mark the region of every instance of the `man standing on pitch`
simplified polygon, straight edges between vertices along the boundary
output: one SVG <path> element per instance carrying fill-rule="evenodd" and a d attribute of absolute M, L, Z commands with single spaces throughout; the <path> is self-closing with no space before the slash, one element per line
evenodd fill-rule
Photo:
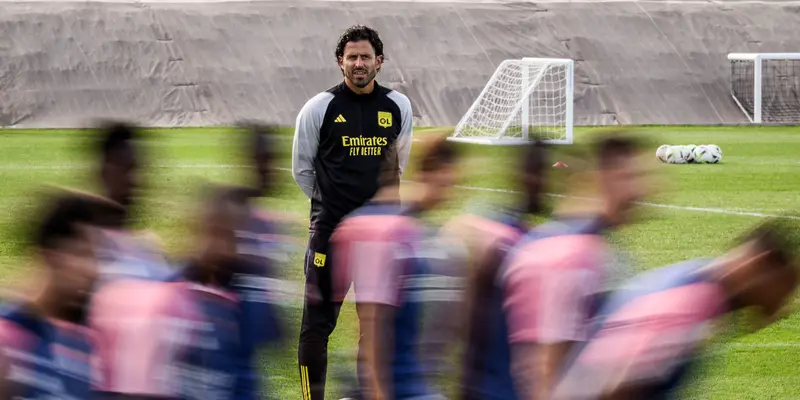
<path fill-rule="evenodd" d="M 410 102 L 405 95 L 380 85 L 374 80 L 384 60 L 383 44 L 377 32 L 369 27 L 358 25 L 347 29 L 339 39 L 335 54 L 344 78 L 343 82 L 311 98 L 301 110 L 297 118 L 293 146 L 292 169 L 294 179 L 311 203 L 309 244 L 305 255 L 306 293 L 298 353 L 303 396 L 303 400 L 320 400 L 324 398 L 328 339 L 335 327 L 341 304 L 332 302 L 330 260 L 328 253 L 328 243 L 333 231 L 343 217 L 358 208 L 375 195 L 382 163 L 390 146 L 396 145 L 399 169 L 401 176 L 411 150 L 412 134 L 412 115 Z"/>

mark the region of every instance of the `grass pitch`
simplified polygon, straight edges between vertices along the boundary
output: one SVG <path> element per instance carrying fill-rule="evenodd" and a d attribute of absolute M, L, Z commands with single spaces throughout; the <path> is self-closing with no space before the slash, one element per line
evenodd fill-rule
<path fill-rule="evenodd" d="M 714 255 L 725 249 L 733 238 L 768 214 L 785 214 L 800 218 L 800 185 L 800 132 L 793 128 L 668 128 L 641 128 L 642 134 L 657 138 L 652 155 L 659 144 L 718 144 L 724 152 L 722 165 L 665 165 L 660 181 L 666 191 L 650 199 L 641 222 L 615 235 L 614 240 L 636 259 L 638 268 L 645 269 L 686 259 Z M 232 181 L 242 179 L 242 161 L 236 156 L 240 142 L 228 130 L 208 129 L 166 129 L 150 131 L 147 141 L 146 198 L 140 213 L 140 226 L 157 231 L 171 255 L 179 256 L 191 248 L 188 224 L 193 221 L 193 209 L 197 185 L 206 179 Z M 93 172 L 86 149 L 87 134 L 82 131 L 52 130 L 0 130 L 0 256 L 0 282 L 13 286 L 32 276 L 31 262 L 25 255 L 19 228 L 35 208 L 37 188 L 46 183 L 93 190 Z M 713 345 L 686 397 L 704 399 L 800 399 L 800 318 L 796 314 L 756 334 L 732 337 Z M 515 158 L 510 148 L 464 145 L 463 182 L 453 206 L 432 218 L 440 221 L 457 213 L 469 204 L 487 205 L 510 200 L 510 194 L 501 191 L 513 189 Z M 301 399 L 296 363 L 296 339 L 301 309 L 295 307 L 290 315 L 292 326 L 289 341 L 281 348 L 268 350 L 263 359 L 269 393 L 276 399 Z M 287 131 L 278 142 L 282 156 L 279 162 L 284 174 L 275 196 L 264 204 L 295 217 L 291 230 L 301 246 L 305 240 L 309 202 L 291 180 L 288 170 L 290 163 L 291 131 Z M 331 351 L 353 348 L 357 335 L 352 308 L 346 307 L 331 341 Z M 300 248 L 291 258 L 289 273 L 295 281 L 301 278 L 302 253 Z M 335 385 L 329 384 L 329 398 L 335 398 Z M 432 131 L 421 129 L 416 132 L 420 136 Z M 585 130 L 575 133 L 579 142 Z"/>

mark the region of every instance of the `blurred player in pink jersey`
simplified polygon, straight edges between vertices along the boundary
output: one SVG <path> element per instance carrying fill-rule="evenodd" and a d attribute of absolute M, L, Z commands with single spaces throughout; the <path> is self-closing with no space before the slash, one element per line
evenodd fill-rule
<path fill-rule="evenodd" d="M 571 169 L 568 186 L 583 203 L 562 202 L 553 220 L 533 228 L 505 254 L 501 251 L 495 252 L 493 263 L 503 263 L 494 275 L 484 276 L 483 280 L 494 285 L 471 307 L 483 307 L 485 311 L 470 321 L 473 336 L 467 350 L 469 362 L 465 364 L 464 398 L 486 400 L 547 399 L 565 355 L 573 344 L 585 340 L 585 330 L 606 275 L 610 251 L 602 234 L 628 222 L 635 202 L 645 196 L 644 167 L 640 160 L 642 146 L 635 138 L 614 134 L 598 139 L 589 153 L 568 163 Z M 592 189 L 599 201 L 586 201 L 586 186 Z"/>
<path fill-rule="evenodd" d="M 744 309 L 754 309 L 761 318 L 759 325 L 764 327 L 774 321 L 798 285 L 797 253 L 800 248 L 797 238 L 798 226 L 784 221 L 773 220 L 762 225 L 743 238 L 732 250 L 716 259 L 697 259 L 649 271 L 632 279 L 611 294 L 589 332 L 589 341 L 574 351 L 569 365 L 555 392 L 555 400 L 639 399 L 678 399 L 677 391 L 685 380 L 704 343 L 713 333 L 712 324 L 726 313 Z"/>
<path fill-rule="evenodd" d="M 362 399 L 436 399 L 441 398 L 429 387 L 418 351 L 419 341 L 419 327 L 425 302 L 431 293 L 427 291 L 431 279 L 437 278 L 430 272 L 428 255 L 421 251 L 421 244 L 425 237 L 424 229 L 417 219 L 420 213 L 429 211 L 441 205 L 447 199 L 457 177 L 456 168 L 457 155 L 452 143 L 441 138 L 432 141 L 420 161 L 418 174 L 419 192 L 409 206 L 400 205 L 396 153 L 389 151 L 379 182 L 380 189 L 371 201 L 345 218 L 333 234 L 334 301 L 343 302 L 352 281 L 361 336 L 359 343 L 359 393 L 351 397 Z"/>
<path fill-rule="evenodd" d="M 274 127 L 250 123 L 243 126 L 246 157 L 252 168 L 248 177 L 251 185 L 212 187 L 205 202 L 204 217 L 198 226 L 198 250 L 183 269 L 169 279 L 169 283 L 130 280 L 118 282 L 98 296 L 94 322 L 106 343 L 103 356 L 104 373 L 111 375 L 103 391 L 131 396 L 163 396 L 185 398 L 204 398 L 213 394 L 229 399 L 246 400 L 259 398 L 262 371 L 256 358 L 258 350 L 281 337 L 282 319 L 278 313 L 279 263 L 283 260 L 285 239 L 274 216 L 257 210 L 255 201 L 270 192 L 275 182 L 273 163 L 275 152 L 271 136 L 275 131 Z M 162 368 L 147 372 L 155 364 L 174 366 L 185 374 L 172 374 Z M 135 293 L 149 294 L 138 305 L 125 302 Z M 217 343 L 218 350 L 202 347 L 207 342 Z M 212 331 L 197 331 L 197 326 L 211 326 Z M 140 359 L 140 363 L 125 361 L 128 357 Z M 147 331 L 153 331 L 154 339 L 148 338 Z M 161 378 L 156 372 L 167 374 Z"/>
<path fill-rule="evenodd" d="M 44 215 L 37 224 L 34 235 L 35 256 L 45 267 L 42 287 L 33 297 L 14 304 L 6 304 L 0 311 L 0 399 L 85 399 L 90 397 L 91 379 L 90 356 L 93 344 L 91 332 L 81 325 L 91 289 L 98 275 L 90 240 L 94 224 L 97 219 L 119 211 L 117 205 L 94 196 L 70 192 L 57 194 L 52 202 L 44 209 Z"/>
<path fill-rule="evenodd" d="M 241 303 L 245 297 L 233 287 L 239 271 L 257 268 L 251 260 L 238 256 L 236 232 L 247 225 L 251 212 L 248 202 L 254 188 L 248 187 L 222 186 L 213 188 L 207 193 L 198 230 L 198 248 L 179 278 L 169 282 L 134 279 L 121 279 L 104 286 L 96 295 L 90 321 L 98 336 L 97 362 L 96 366 L 100 380 L 99 391 L 109 398 L 235 399 L 244 361 L 252 360 L 252 347 L 245 343 L 241 316 Z"/>
<path fill-rule="evenodd" d="M 548 145 L 539 141 L 535 141 L 521 148 L 518 166 L 519 173 L 517 179 L 521 193 L 512 207 L 495 207 L 486 215 L 467 213 L 451 220 L 439 231 L 439 237 L 444 249 L 461 248 L 463 254 L 459 255 L 451 250 L 445 263 L 448 268 L 440 273 L 459 278 L 458 290 L 462 293 L 458 297 L 432 303 L 427 313 L 423 336 L 423 355 L 433 372 L 444 375 L 457 375 L 446 368 L 452 364 L 448 356 L 464 342 L 453 338 L 465 339 L 467 343 L 478 344 L 482 329 L 473 332 L 468 329 L 467 321 L 471 319 L 481 319 L 481 315 L 486 309 L 482 300 L 492 287 L 492 277 L 499 266 L 492 254 L 500 247 L 509 248 L 529 229 L 527 218 L 544 214 L 547 208 L 544 200 L 549 168 Z M 466 360 L 468 364 L 478 360 Z M 463 291 L 469 285 L 469 292 Z"/>
<path fill-rule="evenodd" d="M 141 188 L 141 133 L 138 127 L 122 122 L 106 122 L 96 132 L 97 137 L 94 150 L 98 161 L 98 173 L 102 194 L 108 199 L 120 205 L 119 212 L 102 222 L 104 228 L 93 239 L 101 274 L 99 281 L 100 285 L 117 278 L 164 279 L 172 273 L 167 260 L 162 253 L 157 237 L 152 232 L 137 232 L 131 228 L 133 211 Z"/>

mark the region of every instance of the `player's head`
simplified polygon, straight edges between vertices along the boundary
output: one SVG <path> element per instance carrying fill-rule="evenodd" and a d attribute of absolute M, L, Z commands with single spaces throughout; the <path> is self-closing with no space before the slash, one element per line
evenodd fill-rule
<path fill-rule="evenodd" d="M 137 144 L 138 136 L 138 128 L 122 122 L 106 122 L 100 128 L 99 148 L 97 150 L 100 160 L 100 180 L 107 197 L 127 208 L 133 203 L 139 185 L 138 178 L 139 157 Z"/>
<path fill-rule="evenodd" d="M 275 126 L 249 122 L 242 125 L 246 132 L 247 141 L 246 139 L 245 153 L 252 164 L 253 168 L 254 186 L 260 194 L 265 195 L 272 187 L 274 182 L 273 163 L 275 155 L 274 134 L 278 131 Z"/>
<path fill-rule="evenodd" d="M 450 198 L 451 192 L 458 179 L 457 163 L 459 159 L 458 150 L 453 142 L 446 140 L 446 137 L 440 136 L 429 141 L 418 162 L 417 179 L 422 186 L 422 192 L 419 201 L 422 209 L 431 209 L 438 206 Z"/>
<path fill-rule="evenodd" d="M 772 320 L 789 300 L 799 282 L 797 259 L 798 246 L 800 246 L 800 231 L 796 225 L 784 220 L 775 219 L 762 224 L 741 238 L 736 246 L 723 257 L 723 270 L 721 276 L 721 282 L 729 295 L 732 309 L 755 307 L 766 320 Z"/>
<path fill-rule="evenodd" d="M 593 150 L 599 181 L 599 189 L 606 208 L 604 212 L 609 223 L 617 225 L 628 221 L 636 202 L 646 195 L 647 186 L 646 181 L 647 173 L 646 169 L 647 163 L 642 162 L 642 156 L 644 148 L 643 143 L 633 136 L 620 134 L 612 134 L 603 137 L 596 142 Z"/>
<path fill-rule="evenodd" d="M 548 146 L 543 142 L 537 140 L 525 146 L 522 152 L 522 159 L 521 161 L 522 173 L 520 177 L 524 196 L 524 212 L 531 214 L 535 214 L 540 213 L 543 209 L 543 196 L 547 185 L 548 155 Z"/>
<path fill-rule="evenodd" d="M 360 89 L 367 88 L 380 70 L 384 59 L 383 44 L 377 31 L 363 25 L 356 25 L 349 28 L 340 36 L 335 53 L 340 68 L 346 81 L 351 85 Z"/>
<path fill-rule="evenodd" d="M 48 268 L 49 282 L 48 291 L 59 303 L 59 312 L 64 319 L 80 319 L 78 316 L 88 300 L 89 293 L 98 275 L 90 239 L 91 231 L 100 215 L 106 215 L 120 205 L 101 198 L 85 194 L 66 192 L 53 197 L 42 213 L 43 217 L 38 222 L 34 230 L 33 242 L 39 257 Z"/>
<path fill-rule="evenodd" d="M 203 203 L 201 226 L 199 264 L 202 271 L 198 271 L 206 278 L 199 278 L 204 280 L 211 276 L 225 275 L 231 272 L 227 269 L 237 258 L 236 231 L 242 229 L 250 214 L 250 199 L 254 193 L 254 189 L 250 187 L 230 185 L 216 185 L 209 188 Z"/>

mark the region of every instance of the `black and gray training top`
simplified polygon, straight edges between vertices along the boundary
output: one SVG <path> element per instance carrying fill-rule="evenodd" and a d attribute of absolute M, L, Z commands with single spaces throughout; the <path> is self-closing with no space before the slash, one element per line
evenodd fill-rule
<path fill-rule="evenodd" d="M 412 142 L 412 113 L 410 101 L 405 95 L 375 83 L 374 90 L 368 94 L 356 94 L 343 83 L 313 97 L 306 103 L 297 116 L 292 158 L 292 174 L 299 187 L 311 201 L 311 228 L 332 231 L 342 218 L 374 196 L 378 188 L 378 178 L 387 148 L 396 142 L 401 176 L 407 162 Z"/>

